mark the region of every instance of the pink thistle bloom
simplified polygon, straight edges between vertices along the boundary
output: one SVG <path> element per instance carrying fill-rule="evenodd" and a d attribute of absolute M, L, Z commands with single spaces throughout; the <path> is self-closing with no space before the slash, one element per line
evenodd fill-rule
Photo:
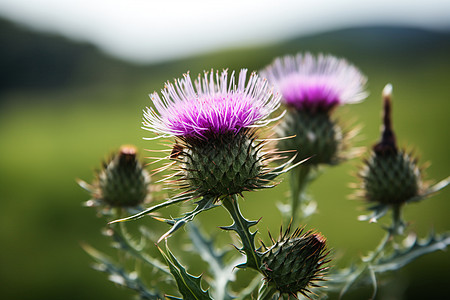
<path fill-rule="evenodd" d="M 157 134 L 162 134 L 166 136 L 176 136 L 188 138 L 206 139 L 211 136 L 228 133 L 237 133 L 244 128 L 263 126 L 270 122 L 268 118 L 271 113 L 279 107 L 281 95 L 274 94 L 266 79 L 260 78 L 256 73 L 252 73 L 246 83 L 247 69 L 241 69 L 236 84 L 234 71 L 228 79 L 227 69 L 221 72 L 205 72 L 202 78 L 201 73 L 193 84 L 188 72 L 180 79 L 176 79 L 174 83 L 167 82 L 161 91 L 162 97 L 155 92 L 149 95 L 155 108 L 147 108 L 144 112 L 143 128 Z"/>
<path fill-rule="evenodd" d="M 277 59 L 260 73 L 272 83 L 276 85 L 282 94 L 284 103 L 301 111 L 307 111 L 313 113 L 322 111 L 327 112 L 336 106 L 348 103 L 356 103 L 361 101 L 368 96 L 364 89 L 367 78 L 354 66 L 343 59 L 340 59 L 330 55 L 324 55 L 320 54 L 316 57 L 309 53 L 303 54 L 300 53 L 295 56 L 285 56 Z"/>

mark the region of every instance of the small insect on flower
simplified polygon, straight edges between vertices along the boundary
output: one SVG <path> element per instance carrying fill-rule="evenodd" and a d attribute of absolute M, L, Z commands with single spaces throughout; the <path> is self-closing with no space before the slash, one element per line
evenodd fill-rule
<path fill-rule="evenodd" d="M 271 121 L 268 116 L 280 106 L 280 96 L 274 93 L 266 81 L 253 72 L 247 80 L 247 69 L 242 69 L 236 80 L 234 72 L 229 76 L 227 70 L 220 72 L 206 72 L 193 83 L 188 73 L 173 83 L 167 82 L 161 92 L 162 99 L 156 92 L 150 95 L 155 108 L 148 108 L 144 113 L 143 128 L 162 136 L 174 136 L 176 141 L 170 155 L 170 159 L 176 159 L 177 183 L 185 187 L 196 197 L 207 195 L 218 199 L 222 196 L 236 194 L 249 190 L 264 188 L 275 177 L 272 169 L 268 168 L 266 164 L 279 157 L 270 150 L 264 148 L 266 141 L 256 141 L 258 127 L 265 126 Z"/>
<path fill-rule="evenodd" d="M 176 143 L 177 144 L 174 144 L 173 148 L 169 157 L 171 159 L 175 159 L 179 157 L 183 152 L 184 147 L 180 144 Z"/>

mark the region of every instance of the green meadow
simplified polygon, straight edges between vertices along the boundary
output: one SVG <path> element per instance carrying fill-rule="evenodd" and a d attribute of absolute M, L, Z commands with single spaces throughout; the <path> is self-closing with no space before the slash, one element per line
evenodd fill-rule
<path fill-rule="evenodd" d="M 140 66 L 118 61 L 102 54 L 95 49 L 57 38 L 27 32 L 33 39 L 51 47 L 64 60 L 76 59 L 72 67 L 62 68 L 59 76 L 67 75 L 64 82 L 52 84 L 20 84 L 28 71 L 23 66 L 23 73 L 14 73 L 16 80 L 0 92 L 0 250 L 0 290 L 3 299 L 131 299 L 134 293 L 109 282 L 106 275 L 90 268 L 92 260 L 82 249 L 80 243 L 87 243 L 100 250 L 108 250 L 109 240 L 99 234 L 106 221 L 97 217 L 94 209 L 83 207 L 82 203 L 90 196 L 76 184 L 76 178 L 92 181 L 94 171 L 109 154 L 123 144 L 135 144 L 143 157 L 156 155 L 144 149 L 164 149 L 166 141 L 143 141 L 152 134 L 141 129 L 142 110 L 151 104 L 148 94 L 163 87 L 165 81 L 179 77 L 188 70 L 194 75 L 205 70 L 226 68 L 260 70 L 277 56 L 305 51 L 330 53 L 347 59 L 357 65 L 368 78 L 369 97 L 362 103 L 338 108 L 336 115 L 344 124 L 361 126 L 361 131 L 354 144 L 359 147 L 370 147 L 378 140 L 381 118 L 381 92 L 386 82 L 393 85 L 393 122 L 399 145 L 412 151 L 427 168 L 425 178 L 437 182 L 449 175 L 450 83 L 450 35 L 446 33 L 387 27 L 342 30 L 288 41 L 277 44 L 223 50 L 208 54 L 160 64 Z M 326 167 L 309 192 L 318 202 L 320 212 L 307 221 L 306 228 L 315 228 L 326 236 L 336 258 L 333 266 L 344 266 L 375 247 L 384 234 L 382 226 L 390 221 L 389 215 L 380 220 L 379 224 L 359 223 L 357 216 L 364 213 L 364 201 L 348 199 L 354 191 L 348 184 L 359 182 L 355 175 L 363 158 L 356 158 L 335 167 Z M 388 293 L 400 299 L 436 299 L 449 290 L 450 253 L 441 251 L 418 259 L 400 271 L 389 275 L 393 282 L 380 290 L 379 299 L 386 299 Z M 431 230 L 442 232 L 450 229 L 450 193 L 449 188 L 422 202 L 407 206 L 404 211 L 410 228 L 424 238 Z M 288 196 L 287 177 L 274 189 L 244 194 L 245 199 L 241 204 L 244 215 L 250 219 L 262 219 L 258 227 L 260 239 L 267 240 L 267 229 L 277 232 L 282 220 L 274 202 Z M 235 251 L 218 226 L 231 224 L 231 220 L 224 209 L 218 208 L 200 215 L 197 221 L 206 233 L 216 236 L 223 247 Z M 164 230 L 166 226 L 150 218 L 142 218 L 135 223 Z M 371 295 L 368 289 L 348 295 L 348 299 L 366 299 Z M 188 271 L 196 275 L 203 272 L 203 266 L 189 267 L 190 258 L 180 260 L 188 267 Z M 181 254 L 187 250 L 178 246 L 175 239 L 168 244 L 174 252 Z M 52 75 L 43 67 L 35 79 Z M 179 210 L 186 211 L 195 207 L 188 201 Z M 180 212 L 176 210 L 161 210 L 163 216 Z M 31 51 L 45 51 L 38 47 L 27 49 Z"/>

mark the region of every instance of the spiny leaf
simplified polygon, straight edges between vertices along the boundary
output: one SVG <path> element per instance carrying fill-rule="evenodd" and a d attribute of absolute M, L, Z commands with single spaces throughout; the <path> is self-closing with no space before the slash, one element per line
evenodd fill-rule
<path fill-rule="evenodd" d="M 140 281 L 138 277 L 131 273 L 126 272 L 124 269 L 111 262 L 111 261 L 107 256 L 93 248 L 85 244 L 81 247 L 92 257 L 96 260 L 98 264 L 96 267 L 97 270 L 110 274 L 109 279 L 113 282 L 134 290 L 138 292 L 141 299 L 156 300 L 162 299 L 162 296 L 157 292 L 154 293 L 148 290 L 146 286 Z"/>
<path fill-rule="evenodd" d="M 223 252 L 219 253 L 214 249 L 213 244 L 213 240 L 209 239 L 202 235 L 200 231 L 196 225 L 190 222 L 188 229 L 189 235 L 191 239 L 193 245 L 197 250 L 204 261 L 208 262 L 212 272 L 216 274 L 221 272 L 225 265 L 223 259 L 225 253 Z"/>
<path fill-rule="evenodd" d="M 369 208 L 369 210 L 370 210 L 374 211 L 370 214 L 368 215 L 362 215 L 358 217 L 358 220 L 361 221 L 370 221 L 368 222 L 373 223 L 377 222 L 377 220 L 384 216 L 388 212 L 389 208 L 389 205 L 384 204 L 380 204 Z"/>
<path fill-rule="evenodd" d="M 169 249 L 166 243 L 166 249 L 168 254 L 164 253 L 158 246 L 158 248 L 165 260 L 170 269 L 170 271 L 175 279 L 177 283 L 178 289 L 182 295 L 184 299 L 197 299 L 195 300 L 211 299 L 208 291 L 204 291 L 201 286 L 201 276 L 195 277 L 186 272 L 185 268 L 181 265 Z M 179 299 L 174 297 L 173 297 L 169 299 Z"/>
<path fill-rule="evenodd" d="M 445 250 L 450 243 L 450 231 L 440 235 L 436 235 L 432 232 L 427 239 L 420 240 L 414 239 L 410 246 L 402 249 L 396 249 L 389 257 L 383 258 L 378 261 L 376 265 L 372 266 L 374 271 L 379 273 L 393 270 L 397 270 L 421 256 L 438 250 Z"/>
<path fill-rule="evenodd" d="M 136 245 L 132 241 L 130 236 L 125 232 L 123 230 L 121 235 L 116 230 L 112 230 L 112 237 L 116 243 L 117 247 L 127 253 L 132 255 L 136 258 L 153 267 L 163 272 L 168 274 L 167 268 L 159 261 L 147 255 L 142 251 L 138 250 Z M 121 226 L 125 224 L 119 224 Z"/>
<path fill-rule="evenodd" d="M 124 218 L 115 220 L 108 223 L 108 224 L 112 224 L 122 222 L 134 220 L 138 219 L 146 215 L 150 214 L 150 213 L 159 209 L 165 207 L 187 200 L 188 200 L 193 196 L 191 195 L 181 195 L 183 196 L 176 197 L 159 204 L 151 207 L 131 216 Z"/>
<path fill-rule="evenodd" d="M 213 241 L 206 238 L 194 224 L 190 223 L 188 227 L 189 229 L 189 233 L 192 243 L 197 250 L 204 261 L 208 263 L 214 280 L 211 284 L 214 288 L 213 291 L 214 291 L 213 295 L 215 299 L 219 299 L 228 300 L 234 298 L 228 294 L 227 289 L 228 283 L 235 279 L 234 272 L 233 272 L 236 265 L 242 263 L 244 258 L 240 257 L 232 262 L 228 265 L 225 264 L 223 260 L 225 253 L 223 252 L 217 253 L 213 246 Z"/>
<path fill-rule="evenodd" d="M 172 225 L 172 228 L 163 235 L 161 236 L 157 242 L 158 243 L 176 231 L 181 228 L 187 223 L 193 220 L 197 214 L 198 214 L 204 211 L 214 208 L 218 206 L 214 204 L 216 198 L 205 196 L 200 201 L 196 202 L 197 206 L 194 210 L 185 214 L 184 217 L 173 219 L 175 220 L 164 220 L 168 223 Z"/>

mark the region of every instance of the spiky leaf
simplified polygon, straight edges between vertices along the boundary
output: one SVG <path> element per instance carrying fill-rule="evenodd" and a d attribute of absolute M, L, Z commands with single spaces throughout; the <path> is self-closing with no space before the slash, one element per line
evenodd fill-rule
<path fill-rule="evenodd" d="M 170 271 L 175 279 L 176 280 L 179 292 L 181 293 L 184 299 L 206 300 L 211 299 L 208 291 L 204 291 L 201 286 L 201 276 L 196 277 L 186 272 L 185 268 L 180 264 L 176 258 L 169 249 L 166 243 L 167 254 L 165 253 L 158 247 L 161 253 L 170 269 Z M 173 297 L 170 299 L 178 299 Z"/>
<path fill-rule="evenodd" d="M 193 195 L 181 195 L 183 196 L 179 196 L 169 199 L 164 202 L 146 209 L 140 212 L 128 217 L 120 219 L 115 220 L 108 223 L 109 224 L 113 224 L 115 223 L 129 221 L 138 219 L 155 211 L 162 208 L 167 207 L 171 205 L 176 204 L 183 201 L 189 200 L 192 196 Z"/>
<path fill-rule="evenodd" d="M 183 217 L 172 220 L 163 220 L 172 225 L 172 228 L 163 235 L 162 235 L 158 241 L 158 243 L 165 238 L 172 234 L 176 231 L 181 228 L 187 223 L 193 220 L 195 217 L 197 215 L 204 211 L 217 207 L 219 205 L 215 205 L 215 198 L 208 196 L 204 196 L 200 201 L 196 202 L 197 206 L 193 211 L 186 213 Z"/>
<path fill-rule="evenodd" d="M 234 298 L 227 292 L 228 283 L 235 279 L 234 271 L 236 264 L 243 263 L 243 257 L 240 257 L 227 265 L 224 261 L 225 252 L 218 252 L 214 249 L 213 240 L 209 239 L 203 235 L 197 227 L 191 222 L 188 227 L 188 231 L 193 245 L 204 261 L 208 263 L 214 281 L 210 285 L 215 288 L 213 290 L 213 295 L 215 299 L 229 300 Z"/>
<path fill-rule="evenodd" d="M 141 299 L 156 300 L 162 299 L 162 296 L 157 292 L 153 292 L 149 291 L 147 287 L 140 281 L 138 277 L 113 263 L 107 256 L 93 248 L 88 245 L 83 245 L 83 249 L 92 257 L 96 260 L 98 264 L 96 267 L 97 270 L 110 274 L 109 279 L 113 282 L 121 285 L 136 291 L 139 295 Z"/>
<path fill-rule="evenodd" d="M 170 277 L 170 275 L 163 263 L 148 255 L 143 251 L 133 242 L 131 236 L 126 232 L 123 229 L 121 233 L 115 230 L 112 230 L 112 234 L 111 236 L 115 242 L 115 246 L 126 253 L 131 255 L 137 259 L 143 262 L 149 266 L 158 269 L 158 270 L 168 274 Z M 123 223 L 118 225 L 123 226 Z"/>
<path fill-rule="evenodd" d="M 440 235 L 436 235 L 432 232 L 427 239 L 419 240 L 415 238 L 411 244 L 407 247 L 400 249 L 396 249 L 390 256 L 380 259 L 372 268 L 375 272 L 379 273 L 388 271 L 397 270 L 421 256 L 438 250 L 445 250 L 450 243 L 450 232 L 447 232 Z"/>

